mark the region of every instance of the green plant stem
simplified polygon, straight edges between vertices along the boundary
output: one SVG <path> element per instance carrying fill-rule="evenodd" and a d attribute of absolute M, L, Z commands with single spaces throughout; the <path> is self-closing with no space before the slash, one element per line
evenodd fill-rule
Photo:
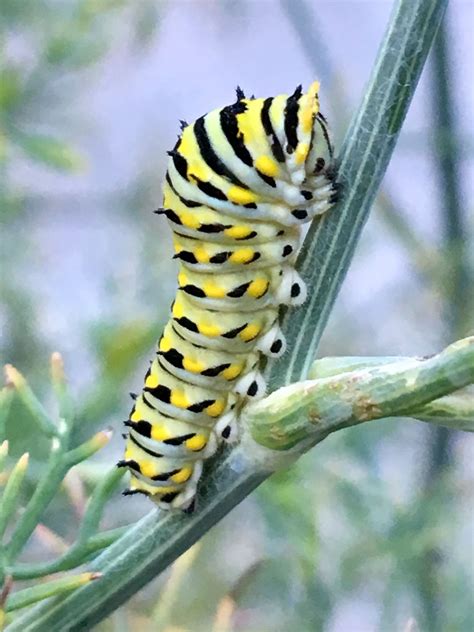
<path fill-rule="evenodd" d="M 12 387 L 5 387 L 0 390 L 0 442 L 2 442 L 6 435 L 6 421 L 8 417 L 10 409 L 14 394 L 14 391 Z"/>
<path fill-rule="evenodd" d="M 330 98 L 338 122 L 338 127 L 347 121 L 349 109 L 347 96 L 344 92 L 344 80 L 338 77 L 324 39 L 324 33 L 318 29 L 317 21 L 310 5 L 306 0 L 281 0 L 282 8 L 294 30 L 302 49 L 316 76 L 321 78 L 326 98 Z M 391 233 L 403 247 L 407 255 L 413 262 L 419 273 L 429 278 L 430 282 L 437 281 L 436 264 L 438 260 L 436 253 L 429 248 L 422 237 L 406 219 L 406 215 L 397 208 L 392 197 L 383 185 L 377 195 L 375 210 Z"/>
<path fill-rule="evenodd" d="M 20 564 L 9 566 L 7 569 L 8 574 L 15 580 L 26 580 L 40 578 L 54 573 L 63 572 L 76 568 L 86 562 L 94 554 L 112 544 L 127 531 L 128 527 L 120 527 L 93 535 L 85 542 L 80 544 L 76 542 L 67 552 L 58 559 L 40 564 Z"/>
<path fill-rule="evenodd" d="M 425 405 L 421 408 L 417 410 L 413 410 L 411 416 L 417 419 L 442 426 L 454 430 L 474 432 L 474 393 L 472 389 L 469 390 L 465 389 L 437 399 Z"/>
<path fill-rule="evenodd" d="M 63 463 L 61 454 L 59 450 L 59 442 L 55 442 L 54 446 L 51 453 L 48 465 L 25 509 L 16 527 L 6 548 L 7 561 L 11 563 L 16 557 L 22 549 L 38 524 L 43 511 L 55 495 L 61 484 L 67 470 Z"/>
<path fill-rule="evenodd" d="M 60 436 L 61 432 L 59 428 L 55 425 L 41 403 L 33 392 L 23 376 L 11 365 L 5 365 L 5 371 L 8 389 L 14 387 L 19 398 L 31 414 L 32 419 L 36 424 L 42 433 L 51 438 Z"/>
<path fill-rule="evenodd" d="M 34 603 L 52 596 L 60 595 L 71 591 L 100 577 L 100 575 L 92 573 L 85 573 L 75 576 L 67 577 L 34 586 L 15 593 L 8 597 L 7 601 L 6 610 L 8 612 L 25 607 Z"/>
<path fill-rule="evenodd" d="M 419 408 L 412 410 L 410 416 L 417 419 L 449 428 L 466 431 L 473 431 L 474 419 L 474 389 L 464 388 L 446 396 L 440 397 Z M 314 362 L 309 373 L 309 379 L 318 379 L 335 376 L 345 372 L 385 366 L 395 362 L 410 361 L 408 357 L 329 357 L 320 359 Z M 411 361 L 420 362 L 422 358 L 412 358 Z"/>
<path fill-rule="evenodd" d="M 338 169 L 338 178 L 343 188 L 343 201 L 311 226 L 298 260 L 298 268 L 308 287 L 308 298 L 304 309 L 290 311 L 283 320 L 283 330 L 292 354 L 270 364 L 266 374 L 271 389 L 305 378 L 313 361 L 321 335 L 351 260 L 362 229 L 392 153 L 403 121 L 429 49 L 446 7 L 446 0 L 400 0 L 396 5 L 385 37 L 380 48 L 373 74 L 361 107 L 352 122 L 341 151 Z"/>
<path fill-rule="evenodd" d="M 474 306 L 472 288 L 467 263 L 465 230 L 461 199 L 461 194 L 458 133 L 453 95 L 456 76 L 452 71 L 448 22 L 443 21 L 433 48 L 431 71 L 431 88 L 433 115 L 434 154 L 440 192 L 443 230 L 442 265 L 442 292 L 444 300 L 445 330 L 446 337 L 457 337 L 472 328 L 472 317 Z M 445 629 L 446 620 L 443 615 L 445 609 L 443 604 L 442 553 L 436 546 L 426 551 L 419 564 L 416 585 L 423 606 L 424 627 L 436 632 Z M 454 434 L 445 428 L 433 428 L 430 432 L 426 473 L 425 492 L 428 497 L 452 462 L 452 442 Z"/>
<path fill-rule="evenodd" d="M 6 474 L 2 471 L 5 462 L 8 456 L 9 444 L 7 440 L 5 440 L 0 443 L 0 474 Z"/>
<path fill-rule="evenodd" d="M 107 474 L 104 478 L 95 488 L 87 504 L 86 510 L 79 529 L 77 540 L 82 543 L 87 541 L 97 531 L 102 514 L 107 500 L 116 489 L 124 474 L 123 470 L 114 466 Z"/>
<path fill-rule="evenodd" d="M 277 390 L 264 399 L 246 407 L 243 420 L 247 425 L 254 440 L 265 447 L 274 450 L 288 450 L 299 444 L 304 447 L 307 440 L 319 441 L 334 430 L 371 420 L 395 416 L 413 416 L 413 412 L 436 399 L 474 382 L 474 336 L 454 343 L 432 358 L 424 360 L 403 360 L 370 368 L 359 369 L 330 377 L 296 383 Z M 469 427 L 474 432 L 474 418 Z"/>
<path fill-rule="evenodd" d="M 430 46 L 446 7 L 446 0 L 400 0 L 396 5 L 380 50 L 366 95 L 350 129 L 339 160 L 341 179 L 346 188 L 343 199 L 325 218 L 311 229 L 299 262 L 309 286 L 309 300 L 304 309 L 292 311 L 292 319 L 286 318 L 284 325 L 290 351 L 285 360 L 289 365 L 289 371 L 285 370 L 284 363 L 274 364 L 271 370 L 271 386 L 275 388 L 304 376 L 312 363 L 317 344 L 354 251 L 371 203 L 389 160 L 402 122 L 414 92 Z M 266 478 L 277 465 L 273 454 L 270 462 L 266 462 L 267 451 L 262 448 L 256 454 L 244 444 L 229 452 L 224 451 L 215 459 L 207 463 L 199 496 L 199 509 L 192 516 L 164 514 L 153 511 L 133 527 L 121 538 L 94 560 L 93 567 L 103 573 L 100 591 L 91 586 L 81 588 L 60 602 L 40 604 L 12 623 L 7 630 L 60 632 L 67 629 L 72 632 L 91 628 L 119 606 L 178 557 Z"/>
<path fill-rule="evenodd" d="M 1 543 L 4 533 L 10 519 L 18 504 L 20 488 L 28 465 L 28 455 L 26 452 L 18 461 L 10 474 L 2 495 L 0 501 L 0 543 Z"/>
<path fill-rule="evenodd" d="M 62 452 L 62 444 L 57 439 L 53 440 L 52 448 L 48 467 L 41 478 L 16 527 L 6 548 L 7 562 L 11 564 L 23 548 L 39 522 L 43 512 L 57 493 L 68 470 L 76 464 L 92 455 L 107 443 L 110 437 L 110 432 L 102 431 L 78 447 L 65 453 Z"/>
<path fill-rule="evenodd" d="M 60 354 L 56 352 L 52 354 L 51 361 L 51 380 L 58 408 L 59 418 L 64 421 L 64 422 L 69 429 L 74 422 L 75 417 L 74 412 L 74 404 L 65 378 L 63 360 Z"/>

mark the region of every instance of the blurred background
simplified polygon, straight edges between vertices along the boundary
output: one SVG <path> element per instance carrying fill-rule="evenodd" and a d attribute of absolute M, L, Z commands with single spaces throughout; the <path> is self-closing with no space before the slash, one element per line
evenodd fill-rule
<path fill-rule="evenodd" d="M 1 0 L 0 55 L 1 358 L 20 369 L 46 404 L 50 402 L 48 358 L 56 350 L 63 354 L 84 437 L 110 424 L 116 429 L 115 440 L 93 462 L 79 466 L 45 517 L 45 525 L 66 540 L 72 540 L 77 519 L 70 503 L 98 480 L 122 452 L 121 423 L 129 411 L 128 391 L 139 389 L 152 349 L 166 319 L 176 285 L 167 226 L 151 212 L 160 205 L 167 149 L 174 145 L 180 119 L 193 120 L 210 109 L 233 101 L 236 84 L 259 96 L 275 95 L 320 78 L 322 106 L 339 144 L 361 97 L 391 10 L 391 1 L 95 0 Z M 285 630 L 337 632 L 406 631 L 413 617 L 421 630 L 466 631 L 474 629 L 473 437 L 395 418 L 336 433 L 288 470 L 273 477 L 208 534 L 200 544 L 98 628 L 104 632 L 135 630 L 268 632 Z M 415 97 L 381 190 L 319 349 L 320 355 L 427 355 L 472 331 L 473 188 L 473 52 L 474 3 L 453 0 Z M 28 412 L 16 403 L 7 427 L 15 455 L 27 449 L 33 453 L 30 490 L 47 454 L 47 445 L 36 439 Z M 147 501 L 116 497 L 106 513 L 106 528 L 133 522 L 151 509 Z M 54 555 L 41 542 L 30 543 L 29 561 Z"/>

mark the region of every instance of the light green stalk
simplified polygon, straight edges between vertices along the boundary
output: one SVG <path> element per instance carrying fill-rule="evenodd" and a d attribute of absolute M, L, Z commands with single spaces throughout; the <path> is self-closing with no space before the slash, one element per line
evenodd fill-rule
<path fill-rule="evenodd" d="M 299 444 L 304 446 L 307 440 L 317 442 L 335 430 L 371 420 L 395 416 L 417 416 L 417 411 L 423 411 L 423 406 L 430 404 L 434 407 L 436 399 L 474 382 L 474 336 L 452 344 L 442 352 L 428 359 L 404 359 L 369 368 L 362 368 L 328 377 L 296 383 L 279 389 L 264 399 L 246 407 L 244 420 L 254 440 L 261 445 L 274 450 L 288 450 Z M 474 432 L 474 416 L 468 424 L 468 429 Z M 474 401 L 468 404 L 473 411 Z"/>

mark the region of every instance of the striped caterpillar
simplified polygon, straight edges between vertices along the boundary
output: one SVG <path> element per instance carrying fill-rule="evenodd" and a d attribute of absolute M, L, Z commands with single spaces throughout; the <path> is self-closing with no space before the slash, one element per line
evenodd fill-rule
<path fill-rule="evenodd" d="M 318 82 L 313 83 L 305 94 L 299 86 L 292 95 L 247 99 L 239 87 L 234 104 L 212 111 L 189 125 L 181 121 L 182 133 L 170 155 L 164 186 L 163 208 L 155 212 L 165 215 L 173 232 L 175 258 L 179 262 L 178 291 L 154 358 L 145 377 L 144 389 L 136 399 L 126 424 L 128 431 L 125 458 L 117 464 L 131 470 L 131 484 L 125 494 L 141 493 L 151 497 L 160 507 L 192 511 L 204 460 L 215 452 L 221 441 L 233 441 L 238 435 L 238 417 L 248 398 L 262 397 L 266 388 L 259 369 L 261 356 L 278 357 L 285 352 L 285 341 L 278 323 L 279 305 L 302 305 L 306 295 L 306 286 L 294 268 L 301 232 L 301 225 L 329 210 L 337 192 L 331 164 L 333 151 L 325 118 L 319 111 Z"/>

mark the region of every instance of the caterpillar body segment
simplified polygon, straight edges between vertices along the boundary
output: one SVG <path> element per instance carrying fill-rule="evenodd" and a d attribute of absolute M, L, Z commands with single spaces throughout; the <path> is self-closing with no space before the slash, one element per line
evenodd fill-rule
<path fill-rule="evenodd" d="M 182 123 L 182 133 L 170 155 L 164 186 L 163 207 L 156 212 L 166 217 L 173 233 L 175 257 L 179 264 L 178 289 L 170 316 L 145 379 L 143 390 L 135 401 L 126 424 L 128 433 L 125 455 L 119 466 L 128 468 L 132 476 L 127 494 L 140 493 L 147 495 L 161 507 L 192 510 L 204 459 L 214 454 L 221 442 L 237 439 L 239 414 L 248 399 L 264 396 L 266 387 L 260 371 L 261 356 L 280 357 L 287 347 L 278 322 L 279 305 L 301 305 L 306 297 L 306 286 L 294 268 L 301 237 L 301 226 L 327 211 L 335 200 L 336 188 L 332 165 L 332 147 L 326 121 L 319 111 L 318 84 L 314 83 L 305 94 L 299 86 L 292 95 L 246 99 L 239 88 L 234 104 L 209 112 L 190 125 Z"/>

